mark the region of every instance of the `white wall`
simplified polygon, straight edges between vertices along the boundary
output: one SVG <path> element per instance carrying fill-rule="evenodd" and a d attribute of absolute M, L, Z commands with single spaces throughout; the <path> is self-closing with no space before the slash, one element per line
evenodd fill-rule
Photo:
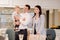
<path fill-rule="evenodd" d="M 22 7 L 26 4 L 32 5 L 31 6 L 32 8 L 36 5 L 38 4 L 42 6 L 42 8 L 51 9 L 60 9 L 60 0 L 8 0 L 8 3 L 7 0 L 5 0 L 5 2 L 4 4 L 4 0 L 1 0 L 0 2 L 2 1 L 3 3 L 3 5 L 0 3 L 0 7 L 4 7 L 5 6 L 10 7 L 14 7 L 16 5 L 20 5 Z M 6 4 L 7 3 L 9 4 Z"/>

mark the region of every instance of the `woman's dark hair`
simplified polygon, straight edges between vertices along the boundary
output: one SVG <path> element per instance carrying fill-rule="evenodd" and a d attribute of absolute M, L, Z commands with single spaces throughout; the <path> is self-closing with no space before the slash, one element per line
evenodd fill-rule
<path fill-rule="evenodd" d="M 41 6 L 38 5 L 34 6 L 38 8 L 40 12 L 39 13 L 39 18 L 40 16 L 42 13 L 42 11 Z M 37 14 L 35 12 L 33 17 Z"/>

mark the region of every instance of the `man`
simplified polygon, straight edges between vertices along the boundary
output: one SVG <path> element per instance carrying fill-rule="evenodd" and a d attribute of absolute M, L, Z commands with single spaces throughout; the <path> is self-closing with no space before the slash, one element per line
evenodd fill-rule
<path fill-rule="evenodd" d="M 30 12 L 30 6 L 29 5 L 25 5 L 25 7 L 23 8 L 23 13 L 20 14 L 20 23 L 21 23 L 20 26 L 22 26 L 21 28 L 19 27 L 20 29 L 23 29 L 23 28 L 25 29 L 26 28 L 26 29 L 29 28 L 27 26 L 29 26 L 30 23 L 31 23 L 32 20 L 32 17 L 29 12 Z M 24 28 L 25 25 L 25 28 Z M 23 28 L 22 27 L 23 27 Z"/>
<path fill-rule="evenodd" d="M 19 27 L 20 31 L 18 31 L 18 38 L 16 39 L 19 39 L 19 34 L 23 34 L 24 35 L 23 40 L 27 40 L 27 30 L 29 26 L 29 25 L 31 22 L 32 17 L 31 16 L 29 13 L 30 9 L 30 5 L 25 5 L 23 9 L 23 13 L 20 14 L 20 26 Z"/>
<path fill-rule="evenodd" d="M 30 11 L 30 5 L 25 5 L 24 9 L 23 7 L 23 12 L 25 13 L 22 13 L 20 19 L 20 23 L 21 23 L 19 27 L 20 31 L 19 33 L 22 34 L 24 34 L 23 40 L 27 40 L 27 30 L 29 26 L 29 25 L 31 22 L 32 17 L 31 16 L 29 13 Z"/>

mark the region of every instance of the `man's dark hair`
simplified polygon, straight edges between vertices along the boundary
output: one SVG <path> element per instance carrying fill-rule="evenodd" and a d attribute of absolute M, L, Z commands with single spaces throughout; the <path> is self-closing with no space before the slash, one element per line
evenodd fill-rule
<path fill-rule="evenodd" d="M 28 7 L 29 11 L 30 9 L 30 5 L 27 4 L 24 6 Z"/>

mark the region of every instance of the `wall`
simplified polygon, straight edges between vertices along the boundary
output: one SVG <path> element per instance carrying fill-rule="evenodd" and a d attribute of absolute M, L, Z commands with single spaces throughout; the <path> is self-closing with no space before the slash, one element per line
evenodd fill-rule
<path fill-rule="evenodd" d="M 52 27 L 54 24 L 55 26 L 60 26 L 60 11 L 58 9 L 54 9 L 54 11 L 53 11 L 53 9 L 52 10 L 50 10 L 50 14 L 49 14 L 49 26 Z M 53 13 L 54 12 L 54 13 Z"/>
<path fill-rule="evenodd" d="M 2 0 L 0 2 L 1 2 L 0 5 L 0 7 L 5 7 L 3 6 L 8 7 L 15 7 L 13 6 L 18 5 L 22 7 L 26 4 L 32 5 L 31 6 L 32 8 L 36 5 L 38 4 L 42 6 L 42 8 L 51 9 L 60 9 L 60 0 L 4 0 L 6 1 Z"/>
<path fill-rule="evenodd" d="M 60 26 L 60 11 L 56 10 L 55 15 L 55 24 L 56 26 Z"/>

